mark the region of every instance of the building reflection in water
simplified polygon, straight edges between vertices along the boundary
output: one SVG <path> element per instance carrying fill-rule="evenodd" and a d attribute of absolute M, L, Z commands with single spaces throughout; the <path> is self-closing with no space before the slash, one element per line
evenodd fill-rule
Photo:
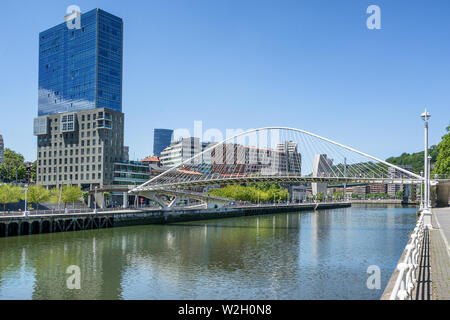
<path fill-rule="evenodd" d="M 395 265 L 407 239 L 408 229 L 414 224 L 414 213 L 394 208 L 389 214 L 397 215 L 392 223 L 392 217 L 381 219 L 378 211 L 352 209 L 322 211 L 246 217 L 165 225 L 144 226 L 39 235 L 0 239 L 0 299 L 11 297 L 21 299 L 253 299 L 266 299 L 377 298 L 377 294 L 355 283 L 359 280 L 365 286 L 366 275 L 365 268 L 370 264 L 385 263 L 387 269 Z M 81 270 L 81 290 L 71 290 L 66 288 L 66 268 L 71 265 L 78 265 Z M 396 245 L 388 240 L 396 236 Z"/>

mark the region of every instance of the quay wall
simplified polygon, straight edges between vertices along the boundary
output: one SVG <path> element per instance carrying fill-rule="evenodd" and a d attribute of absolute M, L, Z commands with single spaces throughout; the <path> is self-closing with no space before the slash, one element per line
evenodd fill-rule
<path fill-rule="evenodd" d="M 289 212 L 308 211 L 315 210 L 316 204 L 299 204 L 297 205 L 283 205 L 255 206 L 212 209 L 195 209 L 165 210 L 126 210 L 97 213 L 67 214 L 53 214 L 37 216 L 8 216 L 0 217 L 0 237 L 6 237 L 61 232 L 120 227 L 139 225 L 158 224 L 165 224 L 181 222 L 238 217 L 247 216 Z M 319 210 L 337 208 L 350 207 L 352 203 L 319 203 L 316 209 Z"/>

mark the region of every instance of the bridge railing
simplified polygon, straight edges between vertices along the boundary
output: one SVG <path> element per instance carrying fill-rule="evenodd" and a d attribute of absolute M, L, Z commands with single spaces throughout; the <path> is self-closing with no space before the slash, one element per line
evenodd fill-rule
<path fill-rule="evenodd" d="M 410 240 L 405 248 L 406 254 L 404 260 L 397 265 L 397 269 L 399 273 L 393 289 L 389 299 L 392 300 L 402 300 L 411 299 L 412 291 L 417 283 L 416 272 L 419 265 L 420 251 L 424 234 L 424 230 L 425 228 L 423 220 L 423 214 L 421 214 L 418 220 L 413 232 L 410 237 Z"/>

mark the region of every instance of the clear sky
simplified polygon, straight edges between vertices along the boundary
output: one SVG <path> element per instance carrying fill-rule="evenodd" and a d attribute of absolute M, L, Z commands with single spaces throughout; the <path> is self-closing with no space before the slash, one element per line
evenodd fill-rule
<path fill-rule="evenodd" d="M 37 116 L 38 72 L 38 33 L 62 22 L 67 7 L 75 3 L 84 12 L 97 7 L 124 18 L 124 54 L 123 109 L 125 116 L 125 144 L 130 146 L 130 158 L 139 158 L 152 153 L 153 128 L 193 128 L 194 120 L 202 120 L 204 129 L 251 128 L 266 126 L 286 126 L 304 129 L 382 158 L 423 149 L 423 123 L 419 116 L 426 106 L 432 114 L 430 126 L 430 144 L 438 143 L 450 121 L 450 0 L 398 0 L 394 1 L 366 0 L 329 1 L 319 0 L 179 0 L 121 1 L 41 0 L 37 1 L 2 1 L 2 17 L 0 21 L 0 132 L 4 137 L 6 146 L 22 153 L 27 160 L 36 160 L 36 139 L 32 133 L 33 118 Z M 367 8 L 371 3 L 381 7 L 381 30 L 370 30 L 366 28 Z"/>

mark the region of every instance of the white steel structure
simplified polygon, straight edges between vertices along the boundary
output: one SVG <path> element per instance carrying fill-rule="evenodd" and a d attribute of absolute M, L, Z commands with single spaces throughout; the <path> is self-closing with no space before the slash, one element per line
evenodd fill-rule
<path fill-rule="evenodd" d="M 168 170 L 130 191 L 131 193 L 146 196 L 150 193 L 163 190 L 190 190 L 194 188 L 200 192 L 204 186 L 256 182 L 272 182 L 295 183 L 301 182 L 318 183 L 376 183 L 419 184 L 423 181 L 422 177 L 409 171 L 357 150 L 331 140 L 300 129 L 284 127 L 267 127 L 245 131 L 235 135 L 219 143 L 214 144 L 188 159 L 181 161 Z M 318 154 L 334 161 L 321 161 L 321 174 L 317 174 L 318 170 L 314 170 L 314 162 Z M 280 170 L 282 162 L 288 159 L 297 161 L 297 165 L 291 166 L 289 170 Z M 403 174 L 399 179 L 391 178 L 388 173 L 388 168 L 394 168 Z M 289 148 L 280 148 L 281 144 L 287 145 Z"/>

